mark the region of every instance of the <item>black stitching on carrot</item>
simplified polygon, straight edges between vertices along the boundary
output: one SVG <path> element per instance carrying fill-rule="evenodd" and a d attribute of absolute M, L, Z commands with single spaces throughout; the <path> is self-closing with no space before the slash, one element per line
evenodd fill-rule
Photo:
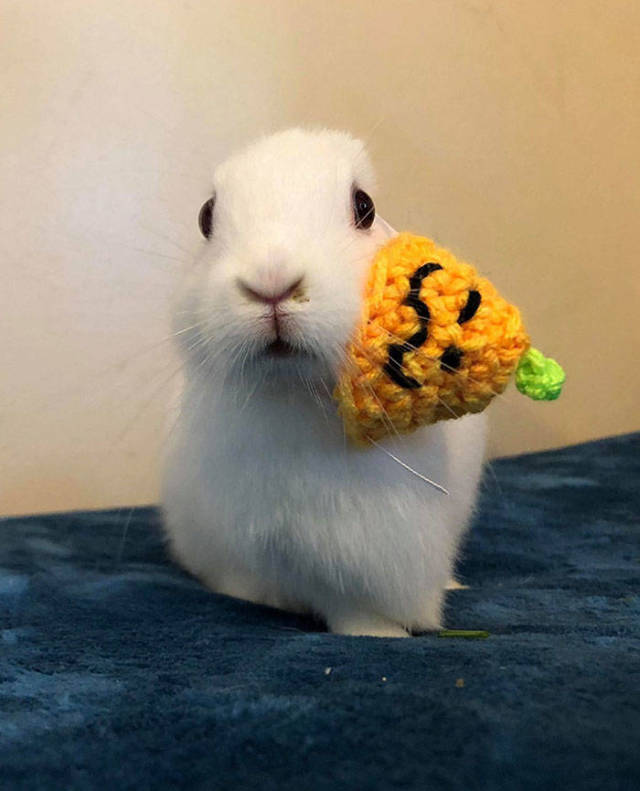
<path fill-rule="evenodd" d="M 416 311 L 420 322 L 420 329 L 405 342 L 401 344 L 390 344 L 388 348 L 388 360 L 382 368 L 394 382 L 405 389 L 416 389 L 422 386 L 415 378 L 407 376 L 402 370 L 404 353 L 414 351 L 426 341 L 428 334 L 427 324 L 430 318 L 429 308 L 420 298 L 420 293 L 422 282 L 430 273 L 443 269 L 439 263 L 430 262 L 421 265 L 409 279 L 410 291 L 403 304 L 410 306 Z"/>
<path fill-rule="evenodd" d="M 467 302 L 460 312 L 457 321 L 458 324 L 468 321 L 475 315 L 481 302 L 481 294 L 476 290 L 470 290 Z"/>
<path fill-rule="evenodd" d="M 443 353 L 440 359 L 440 365 L 441 369 L 446 371 L 449 373 L 455 373 L 460 366 L 463 353 L 457 346 L 449 346 Z"/>

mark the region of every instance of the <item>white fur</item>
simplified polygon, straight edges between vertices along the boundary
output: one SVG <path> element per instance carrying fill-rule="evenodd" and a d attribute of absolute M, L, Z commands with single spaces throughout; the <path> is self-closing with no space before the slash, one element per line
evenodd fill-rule
<path fill-rule="evenodd" d="M 401 467 L 379 449 L 358 450 L 348 444 L 330 395 L 346 344 L 359 316 L 364 279 L 375 249 L 388 237 L 386 224 L 377 221 L 369 231 L 354 228 L 351 203 L 352 185 L 373 192 L 372 170 L 363 144 L 342 133 L 291 130 L 263 139 L 219 167 L 213 179 L 216 196 L 213 233 L 182 283 L 176 311 L 176 330 L 186 364 L 181 406 L 166 467 L 164 501 L 166 530 L 176 559 L 215 591 L 285 609 L 314 612 L 324 618 L 332 632 L 406 637 L 409 630 L 432 630 L 441 626 L 444 592 L 474 503 L 484 454 L 485 420 L 481 415 L 443 422 L 401 438 L 389 438 L 383 444 L 404 462 L 450 490 L 447 497 Z M 262 354 L 267 343 L 275 337 L 271 308 L 248 299 L 237 285 L 238 278 L 262 293 L 278 293 L 302 276 L 302 298 L 283 302 L 279 330 L 290 344 L 315 354 L 273 359 Z"/>

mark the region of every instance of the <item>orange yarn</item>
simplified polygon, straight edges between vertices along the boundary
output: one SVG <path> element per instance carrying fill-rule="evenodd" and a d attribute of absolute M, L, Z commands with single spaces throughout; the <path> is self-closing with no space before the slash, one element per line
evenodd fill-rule
<path fill-rule="evenodd" d="M 483 410 L 494 396 L 504 390 L 521 357 L 530 345 L 518 309 L 505 301 L 487 279 L 480 277 L 471 265 L 461 262 L 427 238 L 402 233 L 392 239 L 376 253 L 366 288 L 363 316 L 348 350 L 348 363 L 334 393 L 348 436 L 359 444 L 392 433 L 406 433 L 426 424 Z"/>

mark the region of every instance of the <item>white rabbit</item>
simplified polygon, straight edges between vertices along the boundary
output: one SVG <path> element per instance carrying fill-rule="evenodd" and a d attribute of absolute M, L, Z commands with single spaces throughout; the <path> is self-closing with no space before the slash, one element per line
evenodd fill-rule
<path fill-rule="evenodd" d="M 199 222 L 207 241 L 182 281 L 175 311 L 175 329 L 185 364 L 179 411 L 166 464 L 163 501 L 166 530 L 175 559 L 214 591 L 288 610 L 312 612 L 324 619 L 331 632 L 353 635 L 400 636 L 441 627 L 444 593 L 475 501 L 484 454 L 485 416 L 477 415 L 444 422 L 379 443 L 406 464 L 448 489 L 448 496 L 417 477 L 377 447 L 361 450 L 348 444 L 331 395 L 347 344 L 360 315 L 364 283 L 375 249 L 389 237 L 389 225 L 374 217 L 372 167 L 362 143 L 341 132 L 291 129 L 263 139 L 219 166 L 213 177 L 213 198 L 202 207 Z"/>

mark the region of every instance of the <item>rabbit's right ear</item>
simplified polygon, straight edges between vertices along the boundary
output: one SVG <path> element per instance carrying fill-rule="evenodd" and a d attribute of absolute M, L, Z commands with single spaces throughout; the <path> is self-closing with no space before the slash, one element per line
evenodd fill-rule
<path fill-rule="evenodd" d="M 390 239 L 398 235 L 398 232 L 385 220 L 379 215 L 376 215 L 375 222 L 376 226 L 380 229 L 387 239 Z"/>

